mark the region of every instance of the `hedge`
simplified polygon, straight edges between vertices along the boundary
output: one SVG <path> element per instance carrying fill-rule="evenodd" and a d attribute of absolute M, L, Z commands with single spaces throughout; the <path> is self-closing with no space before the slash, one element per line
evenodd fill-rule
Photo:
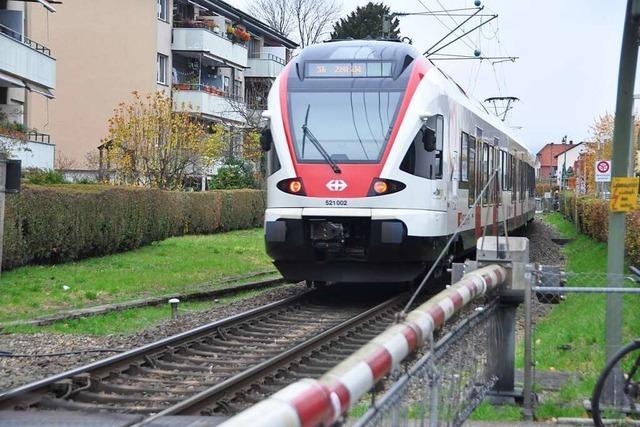
<path fill-rule="evenodd" d="M 609 202 L 605 200 L 600 199 L 589 196 L 579 196 L 577 199 L 577 221 L 579 231 L 601 242 L 606 242 L 608 237 L 608 214 Z M 636 210 L 626 216 L 626 225 L 625 248 L 628 260 L 632 265 L 640 266 L 640 211 Z M 576 223 L 576 197 L 574 193 L 568 192 L 560 194 L 560 210 L 566 218 Z"/>
<path fill-rule="evenodd" d="M 265 193 L 258 190 L 224 190 L 204 192 L 175 192 L 140 188 L 86 185 L 34 186 L 26 185 L 20 194 L 7 196 L 6 203 L 2 265 L 4 270 L 31 263 L 55 263 L 131 250 L 169 237 L 190 234 L 206 234 L 261 226 L 265 207 Z"/>

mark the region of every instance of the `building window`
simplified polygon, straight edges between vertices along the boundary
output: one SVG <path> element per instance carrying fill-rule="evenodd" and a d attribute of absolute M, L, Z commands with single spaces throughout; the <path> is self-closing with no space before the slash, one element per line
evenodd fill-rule
<path fill-rule="evenodd" d="M 157 0 L 157 15 L 158 19 L 160 19 L 164 21 L 167 21 L 167 0 Z"/>
<path fill-rule="evenodd" d="M 242 82 L 238 80 L 234 80 L 233 97 L 234 98 L 240 100 L 242 99 Z"/>
<path fill-rule="evenodd" d="M 165 85 L 167 84 L 167 69 L 168 57 L 159 53 L 157 55 L 157 83 Z"/>

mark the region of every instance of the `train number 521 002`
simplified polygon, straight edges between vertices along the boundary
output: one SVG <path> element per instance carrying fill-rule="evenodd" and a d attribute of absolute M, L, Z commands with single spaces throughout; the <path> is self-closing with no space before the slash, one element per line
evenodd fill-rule
<path fill-rule="evenodd" d="M 328 206 L 347 206 L 347 200 L 342 199 L 336 200 L 332 199 L 328 199 L 326 200 L 325 201 L 325 205 Z"/>

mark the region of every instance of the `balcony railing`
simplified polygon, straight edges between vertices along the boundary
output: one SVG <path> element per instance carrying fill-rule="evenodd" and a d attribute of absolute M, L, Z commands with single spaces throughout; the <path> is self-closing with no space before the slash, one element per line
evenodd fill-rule
<path fill-rule="evenodd" d="M 44 54 L 51 57 L 51 50 L 45 46 L 28 38 L 22 34 L 10 28 L 0 24 L 0 33 L 8 36 L 30 47 L 35 50 Z"/>
<path fill-rule="evenodd" d="M 238 38 L 234 35 L 231 35 L 224 30 L 223 30 L 218 26 L 209 21 L 199 20 L 183 20 L 181 21 L 174 21 L 174 28 L 195 28 L 202 29 L 206 30 L 212 34 L 239 45 L 246 46 L 246 42 L 243 40 Z"/>
<path fill-rule="evenodd" d="M 27 132 L 26 136 L 28 141 L 39 142 L 39 143 L 50 144 L 51 136 L 48 134 L 44 134 L 33 130 L 28 132 Z"/>
<path fill-rule="evenodd" d="M 243 97 L 239 95 L 233 95 L 226 91 L 220 89 L 214 86 L 204 84 L 196 83 L 177 83 L 173 84 L 173 90 L 182 90 L 199 91 L 208 93 L 217 96 L 237 101 L 243 101 Z"/>
<path fill-rule="evenodd" d="M 251 53 L 253 54 L 249 54 L 249 59 L 256 59 L 269 60 L 273 61 L 282 65 L 286 65 L 286 61 L 282 58 L 273 54 L 269 53 Z"/>

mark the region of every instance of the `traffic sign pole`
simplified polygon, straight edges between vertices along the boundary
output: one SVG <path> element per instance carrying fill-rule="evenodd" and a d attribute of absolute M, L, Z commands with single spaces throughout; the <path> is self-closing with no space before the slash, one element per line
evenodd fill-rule
<path fill-rule="evenodd" d="M 626 9 L 619 68 L 618 87 L 614 126 L 612 166 L 612 177 L 629 177 L 629 155 L 631 147 L 631 131 L 634 85 L 638 52 L 637 36 L 639 26 L 640 0 L 628 0 Z M 608 287 L 622 287 L 623 283 L 622 276 L 624 267 L 625 213 L 609 211 L 607 272 L 608 271 Z M 606 353 L 608 362 L 621 346 L 622 314 L 622 294 L 609 294 L 607 298 L 606 325 Z M 618 402 L 622 393 L 614 393 L 614 390 L 622 390 L 622 376 L 619 370 L 611 375 L 611 379 L 605 386 L 605 402 L 618 406 L 623 402 Z"/>

